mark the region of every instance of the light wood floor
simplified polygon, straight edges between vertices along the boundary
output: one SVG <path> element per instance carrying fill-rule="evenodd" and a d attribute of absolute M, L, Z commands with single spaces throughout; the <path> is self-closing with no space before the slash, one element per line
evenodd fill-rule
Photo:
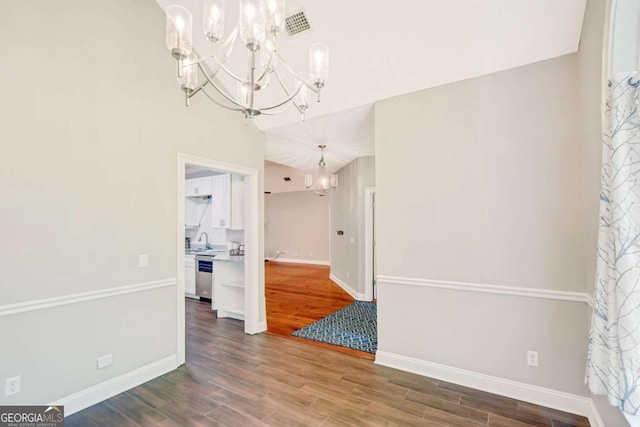
<path fill-rule="evenodd" d="M 227 319 L 216 319 L 209 304 L 187 299 L 186 306 L 187 344 L 187 363 L 179 369 L 68 417 L 65 421 L 67 427 L 116 426 L 344 426 L 466 426 L 522 427 L 531 426 L 546 427 L 589 426 L 584 418 L 416 375 L 375 365 L 371 361 L 269 334 L 247 335 L 243 333 L 243 322 Z"/>
<path fill-rule="evenodd" d="M 354 299 L 339 286 L 329 279 L 330 270 L 328 266 L 274 262 L 266 262 L 265 267 L 265 289 L 268 332 L 288 338 L 373 360 L 375 355 L 342 347 L 291 336 L 291 333 L 352 303 Z"/>

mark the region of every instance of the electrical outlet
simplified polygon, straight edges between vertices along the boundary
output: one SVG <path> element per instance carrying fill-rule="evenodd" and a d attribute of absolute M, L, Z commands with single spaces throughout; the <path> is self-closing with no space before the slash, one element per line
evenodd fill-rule
<path fill-rule="evenodd" d="M 143 267 L 141 268 L 147 267 L 149 266 L 149 262 L 148 255 L 146 254 L 143 254 L 139 255 L 139 267 Z"/>
<path fill-rule="evenodd" d="M 102 356 L 97 359 L 97 367 L 98 369 L 102 369 L 112 365 L 113 360 L 112 359 L 112 354 L 109 354 Z"/>
<path fill-rule="evenodd" d="M 348 272 L 346 272 L 346 277 L 349 278 L 350 277 L 350 273 Z"/>
<path fill-rule="evenodd" d="M 10 378 L 6 379 L 5 388 L 5 396 L 8 396 L 19 393 L 21 390 L 21 376 L 17 376 Z"/>
<path fill-rule="evenodd" d="M 351 244 L 355 244 L 355 239 L 354 237 L 350 237 L 350 239 L 349 239 Z"/>
<path fill-rule="evenodd" d="M 538 352 L 534 351 L 528 351 L 527 354 L 527 361 L 528 365 L 534 367 L 538 367 Z"/>

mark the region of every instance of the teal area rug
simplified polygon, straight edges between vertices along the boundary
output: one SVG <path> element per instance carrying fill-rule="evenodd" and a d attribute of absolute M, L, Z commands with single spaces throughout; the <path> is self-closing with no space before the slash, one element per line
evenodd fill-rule
<path fill-rule="evenodd" d="M 355 302 L 319 320 L 291 333 L 294 336 L 331 344 L 375 354 L 377 347 L 377 307 L 375 303 L 362 301 Z"/>

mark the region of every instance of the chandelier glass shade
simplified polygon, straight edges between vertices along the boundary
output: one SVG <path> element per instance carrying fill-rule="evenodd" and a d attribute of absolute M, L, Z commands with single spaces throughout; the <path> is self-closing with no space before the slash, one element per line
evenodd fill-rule
<path fill-rule="evenodd" d="M 304 119 L 306 111 L 309 107 L 309 92 L 315 93 L 320 102 L 320 92 L 329 79 L 329 48 L 321 43 L 313 44 L 309 50 L 309 74 L 297 73 L 286 63 L 278 51 L 278 41 L 285 28 L 285 0 L 239 0 L 239 15 L 237 23 L 225 38 L 225 0 L 202 0 L 202 30 L 211 47 L 211 52 L 205 55 L 197 55 L 193 49 L 193 18 L 189 10 L 179 5 L 171 5 L 166 8 L 166 44 L 177 64 L 177 79 L 188 107 L 190 98 L 201 92 L 213 102 L 225 108 L 240 112 L 250 119 L 259 115 L 272 115 L 281 113 L 294 106 Z M 245 47 L 248 59 L 246 69 L 240 73 L 232 71 L 226 63 L 236 44 L 241 44 Z M 258 95 L 271 85 L 279 89 L 280 100 L 265 106 L 257 104 Z M 230 93 L 226 85 L 222 85 L 219 78 L 223 76 L 235 82 L 235 94 Z"/>
<path fill-rule="evenodd" d="M 325 169 L 326 169 L 326 164 L 324 158 L 324 150 L 327 145 L 319 145 L 321 152 L 321 157 L 319 163 L 319 168 L 318 177 L 314 183 L 312 174 L 305 174 L 305 187 L 310 190 L 321 196 L 327 195 L 330 191 L 338 186 L 338 175 L 333 174 L 327 177 Z"/>

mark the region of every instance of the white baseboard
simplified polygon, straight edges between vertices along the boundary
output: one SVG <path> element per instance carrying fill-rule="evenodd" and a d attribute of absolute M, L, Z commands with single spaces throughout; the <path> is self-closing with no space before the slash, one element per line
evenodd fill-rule
<path fill-rule="evenodd" d="M 606 426 L 599 412 L 597 407 L 593 401 L 592 399 L 590 403 L 588 418 L 591 426 L 592 427 L 606 427 Z"/>
<path fill-rule="evenodd" d="M 583 416 L 590 417 L 595 407 L 590 397 L 576 395 L 546 388 L 501 378 L 430 362 L 423 360 L 382 351 L 377 351 L 375 363 L 381 365 L 453 383 L 539 405 Z"/>
<path fill-rule="evenodd" d="M 65 417 L 116 395 L 160 376 L 177 368 L 177 359 L 175 354 L 144 366 L 135 370 L 90 387 L 81 391 L 54 401 L 49 405 L 64 405 L 65 413 Z"/>
<path fill-rule="evenodd" d="M 330 275 L 330 280 L 331 280 L 338 285 L 344 290 L 351 295 L 354 299 L 362 301 L 366 299 L 363 293 L 359 293 L 354 290 L 344 282 L 336 277 L 335 275 L 331 274 Z"/>
<path fill-rule="evenodd" d="M 330 261 L 316 260 L 310 260 L 302 259 L 294 258 L 296 259 L 282 258 L 278 258 L 274 260 L 269 260 L 272 262 L 277 262 L 298 263 L 305 264 L 322 265 L 326 265 L 326 266 L 330 265 Z"/>

